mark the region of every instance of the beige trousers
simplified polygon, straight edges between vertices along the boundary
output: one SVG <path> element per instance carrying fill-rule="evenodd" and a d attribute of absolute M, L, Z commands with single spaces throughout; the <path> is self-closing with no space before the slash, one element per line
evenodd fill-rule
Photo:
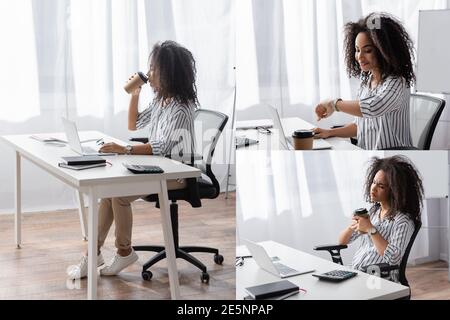
<path fill-rule="evenodd" d="M 132 228 L 133 220 L 132 216 L 131 203 L 138 199 L 146 196 L 145 194 L 140 196 L 135 196 L 111 198 L 107 198 L 101 199 L 99 210 L 98 233 L 98 251 L 103 246 L 113 221 L 115 222 L 115 245 L 117 249 L 123 250 L 127 250 L 131 248 Z M 186 188 L 186 182 L 183 178 L 178 180 L 168 180 L 167 183 L 168 190 L 176 190 Z"/>

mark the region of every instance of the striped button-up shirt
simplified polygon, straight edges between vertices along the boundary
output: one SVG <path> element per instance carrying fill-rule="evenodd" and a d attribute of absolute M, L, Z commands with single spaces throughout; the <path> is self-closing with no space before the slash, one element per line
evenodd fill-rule
<path fill-rule="evenodd" d="M 180 156 L 183 154 L 191 154 L 195 153 L 194 118 L 195 104 L 184 105 L 179 103 L 173 99 L 168 105 L 163 107 L 159 102 L 153 101 L 144 111 L 139 113 L 137 118 L 136 127 L 140 129 L 148 126 L 149 131 L 148 136 L 151 147 L 154 155 L 159 155 L 163 156 L 172 155 Z"/>
<path fill-rule="evenodd" d="M 378 253 L 370 235 L 353 232 L 349 242 L 351 243 L 357 239 L 361 240 L 359 248 L 355 254 L 352 261 L 352 268 L 360 270 L 372 264 L 385 263 L 392 265 L 399 265 L 407 247 L 415 228 L 414 223 L 408 215 L 401 213 L 397 213 L 392 220 L 384 219 L 379 219 L 380 210 L 371 210 L 370 218 L 373 225 L 379 233 L 388 243 L 383 255 L 381 257 Z M 399 278 L 398 269 L 390 272 L 390 281 L 399 282 Z"/>
<path fill-rule="evenodd" d="M 402 77 L 394 77 L 390 76 L 385 79 L 382 84 L 371 90 L 368 85 L 361 85 L 358 95 L 361 111 L 364 116 L 356 118 L 354 123 L 357 125 L 357 132 L 358 146 L 363 149 L 369 150 L 384 149 L 398 147 L 412 147 L 412 141 L 410 127 L 410 89 L 407 87 L 406 82 Z"/>

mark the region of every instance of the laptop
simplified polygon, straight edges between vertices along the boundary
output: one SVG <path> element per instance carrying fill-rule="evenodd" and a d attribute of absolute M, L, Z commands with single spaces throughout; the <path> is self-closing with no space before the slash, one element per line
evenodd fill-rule
<path fill-rule="evenodd" d="M 267 105 L 267 109 L 273 121 L 273 128 L 278 130 L 279 134 L 280 144 L 283 149 L 288 150 L 294 150 L 293 144 L 293 140 L 292 136 L 286 136 L 284 132 L 278 112 L 274 107 Z M 313 150 L 321 150 L 332 149 L 332 145 L 323 139 L 314 139 L 313 144 Z"/>
<path fill-rule="evenodd" d="M 280 260 L 276 258 L 270 258 L 263 246 L 260 245 L 247 239 L 242 239 L 244 244 L 246 245 L 256 263 L 257 263 L 259 267 L 266 271 L 282 278 L 290 277 L 303 274 L 308 273 L 315 271 L 314 269 L 310 268 L 304 268 L 299 270 L 290 267 L 285 264 Z"/>
<path fill-rule="evenodd" d="M 74 151 L 79 154 L 83 156 L 92 155 L 104 156 L 111 155 L 116 155 L 116 153 L 103 153 L 90 147 L 83 147 L 79 138 L 78 131 L 75 123 L 63 117 L 62 120 L 69 147 Z"/>

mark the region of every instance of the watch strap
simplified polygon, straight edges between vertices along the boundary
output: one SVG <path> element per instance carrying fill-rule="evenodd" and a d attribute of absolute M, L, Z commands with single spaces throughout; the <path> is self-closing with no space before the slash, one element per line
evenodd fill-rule
<path fill-rule="evenodd" d="M 343 101 L 341 100 L 343 99 L 339 98 L 334 100 L 334 105 L 333 103 L 334 107 L 334 110 L 338 112 L 340 112 L 340 111 L 337 106 L 337 104 L 339 101 Z"/>

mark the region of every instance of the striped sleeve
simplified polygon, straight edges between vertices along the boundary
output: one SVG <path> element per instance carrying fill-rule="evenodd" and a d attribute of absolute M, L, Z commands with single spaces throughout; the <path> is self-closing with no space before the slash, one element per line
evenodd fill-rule
<path fill-rule="evenodd" d="M 178 107 L 170 116 L 171 120 L 164 128 L 160 139 L 151 139 L 149 142 L 152 148 L 153 155 L 160 155 L 165 156 L 171 153 L 176 155 L 183 154 L 188 154 L 194 152 L 191 150 L 191 142 L 193 138 L 191 135 L 191 129 L 193 124 L 189 109 L 186 107 Z"/>
<path fill-rule="evenodd" d="M 382 85 L 382 89 L 375 95 L 360 99 L 360 107 L 364 118 L 372 118 L 379 117 L 388 113 L 396 110 L 400 108 L 402 104 L 401 102 L 403 90 L 405 89 L 405 83 L 403 78 L 392 78 L 387 79 Z"/>
<path fill-rule="evenodd" d="M 414 230 L 414 224 L 408 217 L 404 216 L 402 218 L 394 222 L 395 224 L 392 229 L 392 233 L 387 240 L 388 244 L 384 252 L 383 258 L 383 262 L 387 263 L 391 265 L 396 265 L 400 264 L 402 258 Z"/>
<path fill-rule="evenodd" d="M 136 122 L 136 127 L 137 129 L 141 129 L 148 125 L 150 121 L 152 112 L 152 104 L 150 104 L 145 110 L 139 113 Z"/>
<path fill-rule="evenodd" d="M 355 231 L 354 230 L 349 240 L 349 244 L 353 242 L 361 236 L 361 234 Z"/>

